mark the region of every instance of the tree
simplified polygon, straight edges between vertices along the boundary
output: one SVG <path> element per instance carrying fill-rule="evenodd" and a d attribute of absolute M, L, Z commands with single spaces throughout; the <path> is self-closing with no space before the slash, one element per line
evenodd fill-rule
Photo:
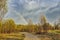
<path fill-rule="evenodd" d="M 34 31 L 33 27 L 34 29 L 33 24 L 33 23 L 31 19 L 28 20 L 28 25 L 27 26 L 29 27 L 27 27 L 29 31 L 29 32 L 33 32 Z"/>
<path fill-rule="evenodd" d="M 2 33 L 8 33 L 15 32 L 15 28 L 16 26 L 15 22 L 11 19 L 9 19 L 5 20 L 5 22 L 3 24 Z"/>
<path fill-rule="evenodd" d="M 15 22 L 11 19 L 8 20 L 9 24 L 9 30 L 10 32 L 14 32 L 16 27 L 16 26 Z"/>
<path fill-rule="evenodd" d="M 38 25 L 45 25 L 43 24 L 47 23 L 47 19 L 46 19 L 45 15 L 41 15 L 39 21 Z"/>
<path fill-rule="evenodd" d="M 28 25 L 33 25 L 33 23 L 31 19 L 28 20 Z"/>
<path fill-rule="evenodd" d="M 60 30 L 60 19 L 59 17 L 58 21 L 55 22 L 54 27 L 55 25 L 55 30 Z"/>
<path fill-rule="evenodd" d="M 46 23 L 47 23 L 46 17 L 43 15 L 41 17 L 41 21 L 40 21 L 42 25 Z"/>
<path fill-rule="evenodd" d="M 45 16 L 43 15 L 41 15 L 39 21 L 40 22 L 39 25 L 40 27 L 39 28 L 40 32 L 46 31 L 45 32 L 47 31 L 47 25 L 48 27 L 47 22 L 47 20 Z"/>
<path fill-rule="evenodd" d="M 6 3 L 7 0 L 0 0 L 0 20 L 2 20 L 2 19 L 6 13 L 7 12 L 7 8 Z"/>
<path fill-rule="evenodd" d="M 43 29 L 45 33 L 48 31 L 48 23 L 46 23 L 42 25 Z"/>

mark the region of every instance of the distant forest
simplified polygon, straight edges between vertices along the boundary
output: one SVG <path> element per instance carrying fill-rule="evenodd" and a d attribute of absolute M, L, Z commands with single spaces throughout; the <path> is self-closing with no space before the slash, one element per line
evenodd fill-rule
<path fill-rule="evenodd" d="M 7 33 L 20 32 L 25 32 L 38 33 L 47 33 L 52 30 L 60 30 L 60 21 L 57 23 L 51 24 L 48 22 L 47 21 L 45 16 L 42 16 L 40 19 L 39 23 L 35 24 L 34 25 L 31 19 L 30 19 L 28 23 L 29 24 L 23 25 L 25 24 L 21 24 L 17 25 L 14 21 L 13 19 L 0 20 L 0 33 Z"/>

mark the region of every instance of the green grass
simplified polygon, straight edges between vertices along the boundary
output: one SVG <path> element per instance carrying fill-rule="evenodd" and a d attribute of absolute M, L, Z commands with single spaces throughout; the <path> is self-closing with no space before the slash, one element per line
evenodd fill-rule
<path fill-rule="evenodd" d="M 60 34 L 60 30 L 52 30 L 48 31 L 48 33 L 59 34 Z"/>

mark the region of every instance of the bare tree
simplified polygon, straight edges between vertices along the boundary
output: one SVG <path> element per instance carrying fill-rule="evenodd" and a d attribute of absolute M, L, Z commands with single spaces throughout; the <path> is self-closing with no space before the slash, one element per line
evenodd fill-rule
<path fill-rule="evenodd" d="M 1 21 L 4 16 L 7 10 L 6 3 L 7 0 L 0 0 L 0 19 Z"/>
<path fill-rule="evenodd" d="M 40 23 L 43 24 L 45 24 L 47 21 L 45 16 L 43 15 L 41 15 Z"/>
<path fill-rule="evenodd" d="M 33 25 L 33 23 L 31 19 L 28 20 L 28 25 Z"/>
<path fill-rule="evenodd" d="M 58 30 L 60 29 L 60 17 L 57 22 L 55 24 L 55 29 Z"/>

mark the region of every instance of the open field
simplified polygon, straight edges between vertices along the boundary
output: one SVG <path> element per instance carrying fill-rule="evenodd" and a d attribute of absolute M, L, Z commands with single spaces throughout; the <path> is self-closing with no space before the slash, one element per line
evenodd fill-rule
<path fill-rule="evenodd" d="M 16 33 L 4 34 L 0 34 L 0 40 L 60 40 L 60 34 L 49 33 L 45 34 L 41 34 L 37 35 L 39 34 L 35 35 L 27 32 L 18 32 L 20 33 Z"/>
<path fill-rule="evenodd" d="M 24 35 L 19 33 L 20 34 L 16 33 L 11 33 L 9 34 L 0 34 L 0 40 L 23 40 L 24 39 Z"/>

